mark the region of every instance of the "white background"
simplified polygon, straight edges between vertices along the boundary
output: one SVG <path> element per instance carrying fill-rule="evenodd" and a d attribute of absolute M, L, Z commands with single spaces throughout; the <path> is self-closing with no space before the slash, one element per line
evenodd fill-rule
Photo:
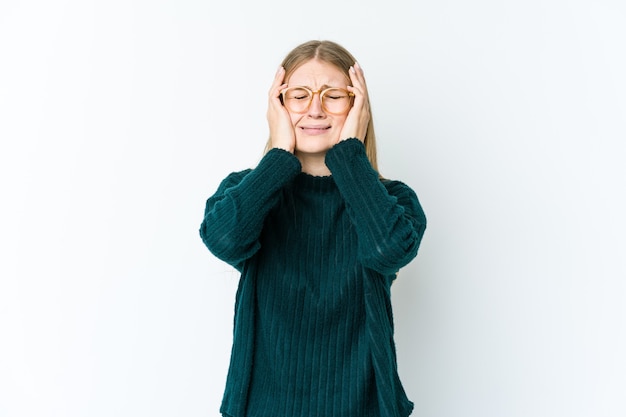
<path fill-rule="evenodd" d="M 266 94 L 278 64 L 290 49 L 308 39 L 332 39 L 351 50 L 366 71 L 378 136 L 381 171 L 386 177 L 403 180 L 417 191 L 430 222 L 417 259 L 401 272 L 393 290 L 400 375 L 420 417 L 597 417 L 626 415 L 626 254 L 625 233 L 626 7 L 622 0 L 426 1 L 275 1 L 107 0 L 6 1 L 0 4 L 0 257 L 0 417 L 217 416 L 229 359 L 236 272 L 210 255 L 197 235 L 206 199 L 229 172 L 255 166 L 268 136 L 265 118 Z"/>

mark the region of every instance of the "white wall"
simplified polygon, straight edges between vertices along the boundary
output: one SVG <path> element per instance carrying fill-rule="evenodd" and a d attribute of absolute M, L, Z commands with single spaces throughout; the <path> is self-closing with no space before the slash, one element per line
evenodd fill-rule
<path fill-rule="evenodd" d="M 381 171 L 387 176 L 405 181 L 416 190 L 429 217 L 429 227 L 417 259 L 403 271 L 393 289 L 400 372 L 410 398 L 416 402 L 415 417 L 486 417 L 623 416 L 626 412 L 626 298 L 625 223 L 626 59 L 624 50 L 626 6 L 619 0 L 432 1 L 256 2 L 109 0 L 4 1 L 0 6 L 0 232 L 0 413 L 1 417 L 217 416 L 229 355 L 236 273 L 205 250 L 197 233 L 206 199 L 227 173 L 256 165 L 268 134 L 265 119 L 266 92 L 280 60 L 294 46 L 308 39 L 333 39 L 355 53 L 366 72 L 380 144 Z"/>

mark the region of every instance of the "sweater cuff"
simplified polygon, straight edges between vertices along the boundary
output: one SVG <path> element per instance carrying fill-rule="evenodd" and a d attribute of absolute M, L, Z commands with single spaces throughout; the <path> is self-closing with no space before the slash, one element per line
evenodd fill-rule
<path fill-rule="evenodd" d="M 298 158 L 288 151 L 278 148 L 273 148 L 268 151 L 261 160 L 255 170 L 257 173 L 264 172 L 268 173 L 272 177 L 279 179 L 291 179 L 301 172 L 302 167 Z"/>
<path fill-rule="evenodd" d="M 354 168 L 367 171 L 378 179 L 378 174 L 371 165 L 366 153 L 365 145 L 362 141 L 356 138 L 349 138 L 338 143 L 331 148 L 327 153 L 325 159 L 325 163 L 333 175 L 339 174 L 348 173 Z"/>

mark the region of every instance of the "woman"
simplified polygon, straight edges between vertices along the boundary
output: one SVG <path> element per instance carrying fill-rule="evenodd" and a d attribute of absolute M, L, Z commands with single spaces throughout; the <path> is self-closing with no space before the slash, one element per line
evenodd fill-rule
<path fill-rule="evenodd" d="M 309 41 L 290 51 L 277 72 L 270 90 L 267 116 L 270 134 L 265 154 L 256 168 L 230 174 L 208 200 L 199 234 L 212 253 L 242 272 L 236 297 L 232 355 L 221 411 L 227 417 L 406 417 L 414 406 L 406 397 L 397 373 L 389 288 L 399 269 L 415 258 L 427 222 L 415 193 L 404 183 L 382 179 L 377 171 L 374 133 L 363 71 L 349 52 L 331 41 Z"/>

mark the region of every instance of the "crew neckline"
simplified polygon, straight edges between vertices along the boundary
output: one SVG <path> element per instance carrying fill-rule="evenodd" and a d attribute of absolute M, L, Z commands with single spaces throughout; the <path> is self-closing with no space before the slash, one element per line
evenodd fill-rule
<path fill-rule="evenodd" d="M 336 189 L 336 185 L 334 179 L 332 175 L 324 176 L 317 176 L 303 172 L 301 172 L 295 177 L 294 184 L 299 189 L 303 188 L 317 190 L 321 191 L 332 190 Z"/>

